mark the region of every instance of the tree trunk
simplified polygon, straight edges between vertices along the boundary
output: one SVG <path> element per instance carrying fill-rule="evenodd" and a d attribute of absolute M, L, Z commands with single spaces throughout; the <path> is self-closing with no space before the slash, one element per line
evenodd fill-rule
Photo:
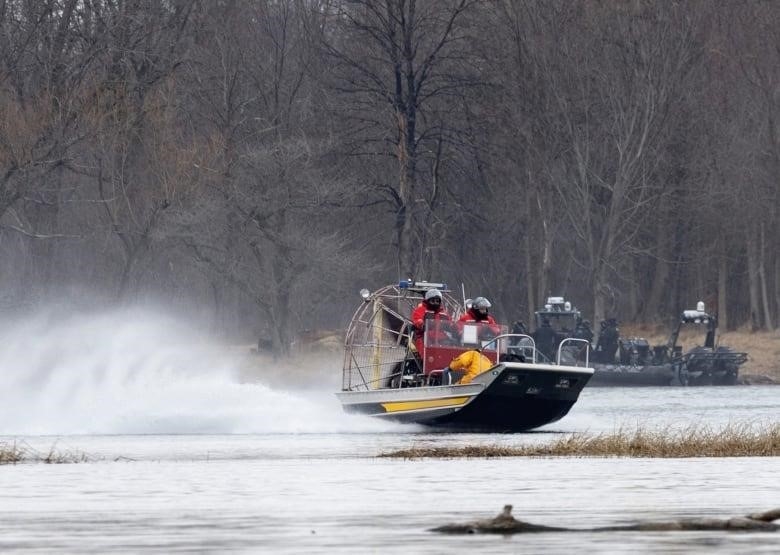
<path fill-rule="evenodd" d="M 774 273 L 775 279 L 775 299 L 776 317 L 775 321 L 778 328 L 780 328 L 780 257 L 775 252 L 775 269 Z"/>
<path fill-rule="evenodd" d="M 758 256 L 757 252 L 758 248 L 754 237 L 749 231 L 746 238 L 749 294 L 750 324 L 752 332 L 761 328 L 761 313 L 759 297 L 760 297 L 759 288 Z"/>
<path fill-rule="evenodd" d="M 221 337 L 224 332 L 222 291 L 215 279 L 211 280 L 210 283 L 211 296 L 213 301 L 214 307 L 213 317 L 210 335 L 213 337 Z"/>
<path fill-rule="evenodd" d="M 718 272 L 718 284 L 717 311 L 718 325 L 723 330 L 727 330 L 729 325 L 727 305 L 728 294 L 727 296 L 728 272 L 727 257 L 724 249 L 719 251 Z"/>
<path fill-rule="evenodd" d="M 594 333 L 594 342 L 597 342 L 600 334 L 601 328 L 600 323 L 605 320 L 605 300 L 603 295 L 599 290 L 599 288 L 594 285 L 593 290 L 593 324 L 592 328 Z M 600 325 L 594 325 L 597 321 Z"/>
<path fill-rule="evenodd" d="M 539 302 L 544 302 L 547 296 L 551 294 L 550 288 L 553 265 L 552 255 L 554 242 L 554 237 L 550 227 L 550 223 L 542 210 L 543 202 L 537 192 L 537 204 L 540 208 L 539 213 L 541 224 L 542 235 L 541 240 L 542 244 L 541 263 L 539 274 L 539 291 L 538 289 Z"/>
<path fill-rule="evenodd" d="M 535 273 L 534 268 L 531 245 L 531 238 L 529 233 L 524 234 L 525 257 L 526 294 L 527 302 L 527 317 L 526 326 L 529 331 L 533 330 L 535 326 L 534 317 L 534 313 L 538 303 L 534 282 Z"/>
<path fill-rule="evenodd" d="M 603 265 L 599 265 L 593 275 L 592 289 L 593 293 L 593 321 L 594 341 L 597 341 L 601 328 L 600 323 L 606 319 L 606 314 L 605 275 L 604 277 L 605 270 Z"/>
<path fill-rule="evenodd" d="M 416 189 L 416 167 L 414 163 L 414 139 L 409 137 L 409 127 L 412 123 L 413 116 L 399 112 L 397 116 L 398 122 L 398 147 L 397 156 L 399 167 L 399 196 L 401 204 L 397 215 L 396 228 L 399 234 L 398 239 L 398 277 L 402 279 L 409 278 L 416 279 L 419 268 L 420 247 L 418 239 L 418 226 L 424 223 L 417 221 L 419 217 L 419 209 L 416 205 L 415 199 Z"/>
<path fill-rule="evenodd" d="M 654 259 L 655 267 L 653 271 L 653 280 L 650 286 L 650 293 L 642 311 L 645 320 L 649 320 L 654 321 L 658 319 L 659 312 L 664 296 L 668 293 L 667 284 L 669 277 L 669 263 L 666 257 L 666 246 L 669 240 L 669 235 L 668 226 L 659 218 L 655 233 L 658 238 L 655 244 L 659 245 L 659 255 Z"/>
<path fill-rule="evenodd" d="M 770 298 L 768 292 L 767 281 L 765 269 L 765 255 L 766 251 L 765 244 L 765 227 L 763 223 L 760 224 L 760 239 L 758 251 L 758 276 L 760 281 L 762 306 L 764 313 L 764 321 L 766 329 L 774 329 L 771 309 L 770 306 Z"/>
<path fill-rule="evenodd" d="M 631 277 L 629 285 L 628 298 L 628 303 L 631 320 L 636 320 L 639 314 L 640 309 L 639 306 L 639 294 L 638 273 L 637 268 L 638 262 L 636 259 L 632 259 L 629 265 L 630 267 Z"/>

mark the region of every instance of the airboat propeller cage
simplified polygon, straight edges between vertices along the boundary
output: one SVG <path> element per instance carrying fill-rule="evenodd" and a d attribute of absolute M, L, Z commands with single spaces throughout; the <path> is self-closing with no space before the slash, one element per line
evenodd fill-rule
<path fill-rule="evenodd" d="M 363 301 L 353 315 L 345 339 L 345 356 L 343 370 L 342 390 L 355 389 L 380 389 L 396 371 L 396 367 L 404 362 L 412 340 L 413 327 L 409 316 L 428 290 L 437 289 L 442 292 L 444 309 L 456 320 L 462 310 L 457 300 L 450 294 L 446 284 L 423 281 L 402 280 L 396 285 L 387 286 L 371 291 L 364 289 L 359 292 Z"/>

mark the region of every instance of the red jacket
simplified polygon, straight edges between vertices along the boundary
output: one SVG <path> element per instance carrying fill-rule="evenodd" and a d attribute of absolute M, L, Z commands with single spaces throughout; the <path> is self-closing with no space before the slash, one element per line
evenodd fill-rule
<path fill-rule="evenodd" d="M 444 321 L 452 321 L 449 315 L 446 311 L 443 306 L 435 311 L 429 308 L 423 300 L 413 311 L 411 315 L 411 319 L 416 331 L 421 334 L 424 329 L 426 317 L 426 313 L 430 316 L 426 319 L 429 319 Z"/>
<path fill-rule="evenodd" d="M 500 326 L 496 322 L 494 318 L 489 314 L 484 318 L 482 318 L 471 309 L 466 312 L 458 319 L 457 324 L 459 333 L 462 335 L 464 326 L 467 324 L 480 324 L 488 327 L 492 331 L 494 335 L 499 335 L 501 330 Z"/>
<path fill-rule="evenodd" d="M 451 318 L 442 305 L 437 311 L 429 308 L 423 300 L 413 311 L 411 315 L 411 319 L 415 330 L 415 347 L 422 358 L 424 355 L 424 332 L 426 325 L 426 320 L 430 320 L 438 323 L 445 322 L 451 322 Z M 433 340 L 437 342 L 447 339 L 446 330 L 437 325 L 434 332 L 429 332 L 429 341 Z"/>

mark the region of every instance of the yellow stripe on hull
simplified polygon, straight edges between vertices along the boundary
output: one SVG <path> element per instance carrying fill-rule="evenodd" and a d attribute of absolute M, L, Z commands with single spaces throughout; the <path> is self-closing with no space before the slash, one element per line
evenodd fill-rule
<path fill-rule="evenodd" d="M 472 397 L 456 397 L 452 398 L 429 400 L 381 403 L 382 407 L 389 413 L 395 412 L 433 408 L 437 408 L 453 406 L 459 406 L 464 404 Z"/>

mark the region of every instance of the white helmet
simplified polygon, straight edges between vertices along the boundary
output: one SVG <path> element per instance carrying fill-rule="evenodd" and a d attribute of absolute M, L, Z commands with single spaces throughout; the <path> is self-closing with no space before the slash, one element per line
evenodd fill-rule
<path fill-rule="evenodd" d="M 473 300 L 472 307 L 479 310 L 482 309 L 488 309 L 492 306 L 490 302 L 484 297 L 479 296 Z"/>
<path fill-rule="evenodd" d="M 439 290 L 434 288 L 435 289 L 430 289 L 426 292 L 424 297 L 425 301 L 428 301 L 433 298 L 437 298 L 442 299 L 442 294 Z"/>

